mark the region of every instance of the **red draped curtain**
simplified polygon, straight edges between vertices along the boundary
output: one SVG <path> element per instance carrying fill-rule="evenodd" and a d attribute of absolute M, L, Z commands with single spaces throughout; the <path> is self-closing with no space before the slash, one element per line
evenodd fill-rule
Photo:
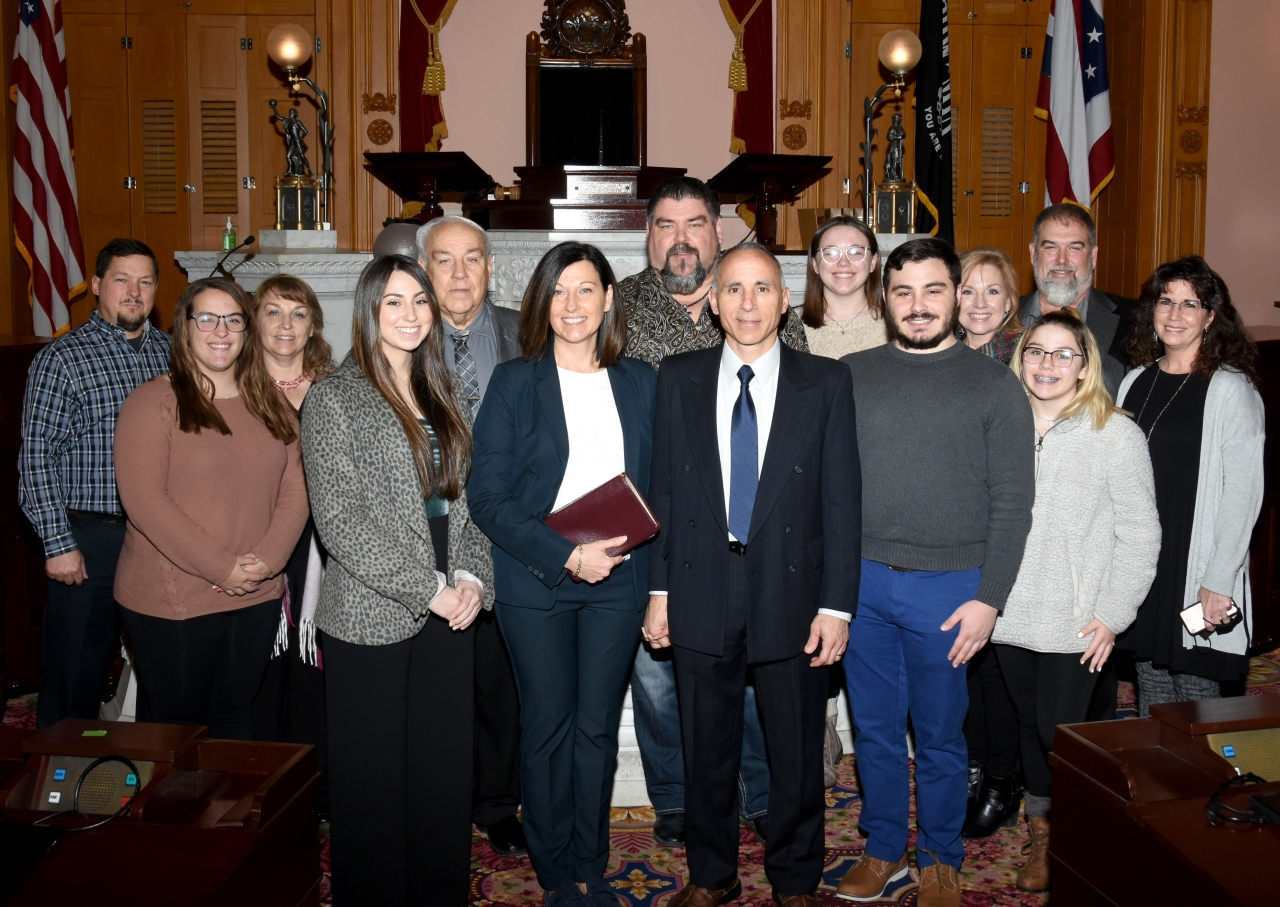
<path fill-rule="evenodd" d="M 439 35 L 458 0 L 401 0 L 400 31 L 399 94 L 401 141 L 401 151 L 439 151 L 442 141 L 448 134 L 441 96 L 445 86 L 445 72 L 440 50 Z"/>
<path fill-rule="evenodd" d="M 720 0 L 722 10 L 736 40 L 733 60 L 730 67 L 730 86 L 735 92 L 730 151 L 735 154 L 747 152 L 773 153 L 774 147 L 773 55 L 773 0 Z"/>

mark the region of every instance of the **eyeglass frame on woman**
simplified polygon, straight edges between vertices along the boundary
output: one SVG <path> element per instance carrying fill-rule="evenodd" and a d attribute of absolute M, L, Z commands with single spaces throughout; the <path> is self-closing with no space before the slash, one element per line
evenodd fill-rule
<path fill-rule="evenodd" d="M 835 246 L 826 246 L 818 249 L 818 256 L 828 264 L 833 265 L 838 264 L 841 258 L 846 258 L 850 264 L 858 264 L 865 260 L 870 250 L 867 246 L 855 244 L 846 248 Z M 832 251 L 836 254 L 834 258 L 829 257 L 828 253 Z M 857 254 L 854 250 L 860 250 Z"/>
<path fill-rule="evenodd" d="M 204 333 L 211 333 L 216 331 L 220 321 L 225 324 L 228 330 L 233 333 L 244 333 L 248 328 L 250 319 L 248 315 L 241 313 L 234 313 L 223 315 L 217 315 L 207 312 L 189 314 L 189 319 L 196 321 L 198 330 Z M 199 320 L 203 317 L 215 319 L 209 327 L 205 327 Z M 242 320 L 239 328 L 234 327 L 229 319 L 238 318 Z"/>
<path fill-rule="evenodd" d="M 1185 313 L 1192 314 L 1199 311 L 1210 311 L 1210 306 L 1196 300 L 1191 300 L 1177 301 L 1167 297 L 1162 297 L 1155 300 L 1152 305 L 1167 312 L 1172 310 L 1176 307 Z"/>
<path fill-rule="evenodd" d="M 1082 357 L 1087 363 L 1087 357 L 1085 353 L 1065 348 L 1053 350 L 1048 350 L 1032 346 L 1026 346 L 1022 352 L 1023 360 L 1037 366 L 1047 354 L 1052 356 L 1051 364 L 1059 368 L 1069 368 L 1074 361 L 1074 357 Z M 1070 354 L 1065 362 L 1060 361 L 1063 353 Z M 1038 358 L 1035 354 L 1039 354 Z"/>

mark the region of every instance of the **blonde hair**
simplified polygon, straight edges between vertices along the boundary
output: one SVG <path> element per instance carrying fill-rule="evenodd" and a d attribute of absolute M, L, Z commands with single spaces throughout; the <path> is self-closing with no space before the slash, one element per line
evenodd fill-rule
<path fill-rule="evenodd" d="M 1065 308 L 1044 315 L 1020 336 L 1011 365 L 1020 382 L 1024 381 L 1023 352 L 1038 329 L 1049 326 L 1061 327 L 1071 332 L 1084 354 L 1087 371 L 1079 382 L 1075 397 L 1061 413 L 1059 419 L 1070 419 L 1086 411 L 1091 414 L 1094 431 L 1102 431 L 1112 414 L 1128 415 L 1127 411 L 1116 406 L 1105 385 L 1099 349 L 1092 333 L 1072 308 Z"/>
<path fill-rule="evenodd" d="M 1019 278 L 1009 255 L 1004 250 L 988 246 L 973 248 L 960 256 L 961 268 L 961 286 L 965 283 L 974 270 L 982 266 L 994 267 L 1000 275 L 1000 282 L 1010 303 L 1009 311 L 1003 323 L 997 328 L 996 333 L 1022 333 L 1025 329 L 1018 316 L 1019 296 Z M 960 287 L 956 287 L 958 297 Z"/>

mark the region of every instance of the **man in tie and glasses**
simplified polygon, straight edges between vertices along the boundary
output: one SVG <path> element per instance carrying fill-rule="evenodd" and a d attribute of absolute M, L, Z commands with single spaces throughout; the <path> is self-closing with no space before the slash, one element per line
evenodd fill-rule
<path fill-rule="evenodd" d="M 745 242 L 724 254 L 714 278 L 710 302 L 724 330 L 724 345 L 666 358 L 659 374 L 650 496 L 661 530 L 652 553 L 649 608 L 642 634 L 656 648 L 673 647 L 685 755 L 688 885 L 671 900 L 671 907 L 712 907 L 739 897 L 736 787 L 742 739 L 746 677 L 750 666 L 768 747 L 771 780 L 765 866 L 777 903 L 786 907 L 815 907 L 823 863 L 823 755 L 828 667 L 844 654 L 859 583 L 861 484 L 850 373 L 835 362 L 792 350 L 779 341 L 779 325 L 790 303 L 777 259 L 763 246 Z"/>
<path fill-rule="evenodd" d="M 519 337 L 519 311 L 496 306 L 486 298 L 493 262 L 484 230 L 472 221 L 458 216 L 443 216 L 428 222 L 417 231 L 418 258 L 429 276 L 440 307 L 445 335 L 444 355 L 469 399 L 472 417 L 478 412 L 493 371 L 498 364 L 522 355 Z M 493 851 L 508 856 L 526 853 L 525 835 L 516 814 L 520 799 L 519 747 L 520 743 L 519 702 L 509 658 L 492 611 L 483 611 L 475 622 L 475 730 L 474 823 L 487 833 Z"/>

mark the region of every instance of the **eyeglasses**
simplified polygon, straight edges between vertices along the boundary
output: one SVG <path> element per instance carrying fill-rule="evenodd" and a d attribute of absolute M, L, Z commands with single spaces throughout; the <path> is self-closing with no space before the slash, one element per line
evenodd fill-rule
<path fill-rule="evenodd" d="M 819 250 L 819 254 L 826 263 L 833 265 L 838 263 L 843 256 L 852 264 L 860 263 L 865 259 L 869 251 L 868 247 L 860 245 L 854 245 L 847 248 L 842 248 L 835 246 L 824 247 Z"/>
<path fill-rule="evenodd" d="M 1024 362 L 1033 365 L 1039 365 L 1044 359 L 1046 355 L 1051 356 L 1052 364 L 1059 368 L 1066 368 L 1070 367 L 1075 357 L 1084 358 L 1084 354 L 1070 349 L 1045 350 L 1037 347 L 1028 346 L 1023 350 L 1022 357 Z"/>
<path fill-rule="evenodd" d="M 235 333 L 245 332 L 248 324 L 248 318 L 243 314 L 217 315 L 210 313 L 197 313 L 188 317 L 196 322 L 198 329 L 202 332 L 212 332 L 216 330 L 220 321 L 224 322 L 229 331 Z"/>
<path fill-rule="evenodd" d="M 1188 314 L 1193 314 L 1199 311 L 1206 310 L 1208 307 L 1194 300 L 1187 300 L 1182 302 L 1178 302 L 1166 297 L 1162 297 L 1155 301 L 1155 306 L 1165 312 L 1169 312 L 1176 308 L 1179 308 Z"/>

